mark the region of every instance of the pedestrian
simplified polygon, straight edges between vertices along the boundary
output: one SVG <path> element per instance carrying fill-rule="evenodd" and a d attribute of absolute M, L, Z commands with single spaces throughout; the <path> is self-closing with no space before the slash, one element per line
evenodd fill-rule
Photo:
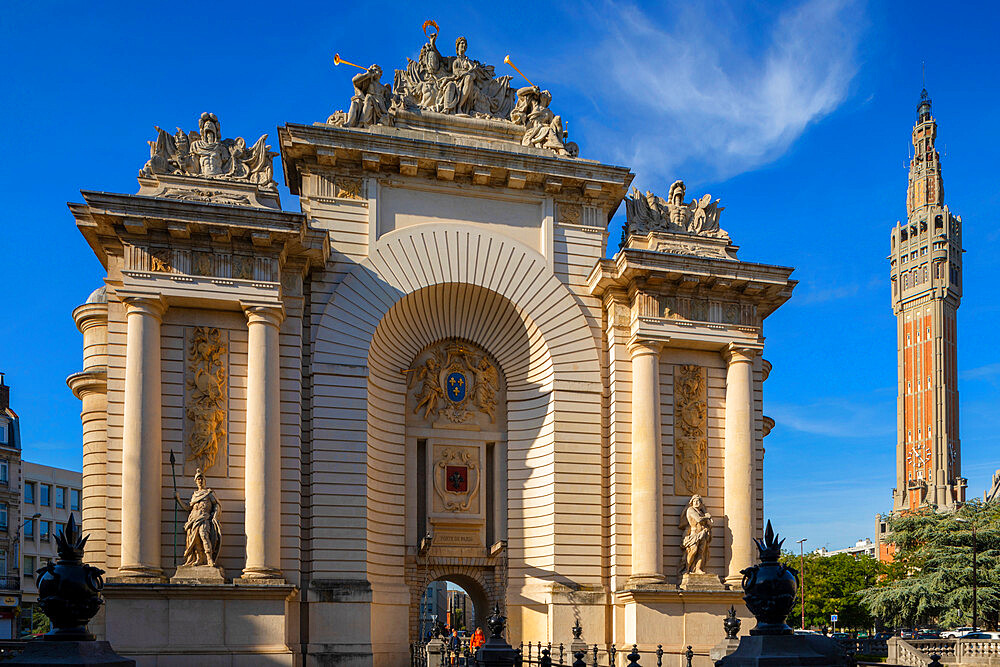
<path fill-rule="evenodd" d="M 470 645 L 473 652 L 474 652 L 485 643 L 485 639 L 484 634 L 481 628 L 477 627 L 475 630 L 471 639 Z"/>

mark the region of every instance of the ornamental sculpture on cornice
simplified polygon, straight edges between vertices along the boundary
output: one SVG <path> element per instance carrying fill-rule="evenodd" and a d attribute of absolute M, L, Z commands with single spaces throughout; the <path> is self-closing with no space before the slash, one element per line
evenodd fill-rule
<path fill-rule="evenodd" d="M 638 189 L 634 188 L 626 199 L 626 220 L 623 238 L 633 235 L 646 235 L 653 231 L 721 239 L 728 243 L 730 239 L 728 233 L 719 227 L 719 217 L 724 208 L 718 206 L 719 200 L 711 201 L 711 195 L 707 194 L 700 198 L 685 203 L 685 185 L 680 179 L 671 184 L 667 200 L 659 197 L 648 191 L 643 196 Z"/>
<path fill-rule="evenodd" d="M 466 54 L 468 43 L 464 36 L 455 40 L 455 56 L 443 56 L 437 48 L 437 23 L 428 21 L 423 25 L 429 41 L 422 46 L 417 62 L 408 58 L 406 69 L 396 69 L 392 86 L 381 83 L 382 69 L 376 63 L 365 69 L 352 78 L 354 93 L 347 111 L 337 111 L 328 118 L 327 123 L 335 126 L 363 128 L 378 125 L 392 125 L 396 113 L 406 111 L 419 114 L 432 113 L 471 118 L 499 120 L 523 127 L 522 145 L 551 150 L 564 157 L 576 157 L 579 151 L 575 143 L 566 141 L 566 133 L 562 119 L 549 109 L 551 93 L 534 85 L 515 89 L 510 86 L 512 75 L 496 76 L 494 67 L 469 58 Z M 340 59 L 338 54 L 335 62 L 354 65 Z M 434 32 L 427 33 L 428 26 L 433 26 Z"/>
<path fill-rule="evenodd" d="M 265 144 L 268 135 L 264 134 L 249 149 L 243 137 L 222 140 L 219 120 L 215 114 L 206 112 L 199 118 L 199 130 L 185 134 L 179 127 L 173 136 L 156 126 L 158 134 L 155 141 L 149 141 L 150 158 L 140 172 L 140 177 L 154 177 L 158 175 L 181 176 L 249 184 L 270 192 L 277 192 L 277 184 L 273 178 L 273 158 L 279 154 L 270 150 L 270 146 Z"/>

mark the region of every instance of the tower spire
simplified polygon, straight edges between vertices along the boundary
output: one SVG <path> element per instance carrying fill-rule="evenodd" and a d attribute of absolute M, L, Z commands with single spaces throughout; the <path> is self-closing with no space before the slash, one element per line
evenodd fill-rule
<path fill-rule="evenodd" d="M 894 493 L 894 510 L 913 509 L 928 504 L 943 508 L 955 507 L 965 501 L 966 480 L 962 478 L 958 418 L 957 357 L 957 312 L 961 297 L 961 218 L 951 214 L 944 201 L 940 156 L 935 147 L 937 124 L 931 113 L 931 101 L 926 88 L 922 89 L 911 137 L 914 151 L 910 164 L 907 197 L 907 221 L 893 228 L 890 255 L 893 309 L 897 319 L 898 366 L 897 465 L 897 487 Z"/>

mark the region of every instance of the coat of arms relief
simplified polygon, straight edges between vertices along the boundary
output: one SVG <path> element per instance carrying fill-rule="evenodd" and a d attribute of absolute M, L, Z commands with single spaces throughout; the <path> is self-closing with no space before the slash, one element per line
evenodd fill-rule
<path fill-rule="evenodd" d="M 409 369 L 410 381 L 409 401 L 415 414 L 432 423 L 442 422 L 454 424 L 479 423 L 484 425 L 496 423 L 498 403 L 501 387 L 500 373 L 494 362 L 484 353 L 471 344 L 457 340 L 451 340 L 433 346 L 420 355 L 414 368 Z"/>

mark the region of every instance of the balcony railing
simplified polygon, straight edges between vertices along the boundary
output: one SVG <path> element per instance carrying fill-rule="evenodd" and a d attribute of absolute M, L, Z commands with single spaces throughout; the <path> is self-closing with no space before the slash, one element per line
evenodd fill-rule
<path fill-rule="evenodd" d="M 20 590 L 20 581 L 19 577 L 15 575 L 16 576 L 0 576 L 0 590 L 9 591 L 13 591 Z"/>

